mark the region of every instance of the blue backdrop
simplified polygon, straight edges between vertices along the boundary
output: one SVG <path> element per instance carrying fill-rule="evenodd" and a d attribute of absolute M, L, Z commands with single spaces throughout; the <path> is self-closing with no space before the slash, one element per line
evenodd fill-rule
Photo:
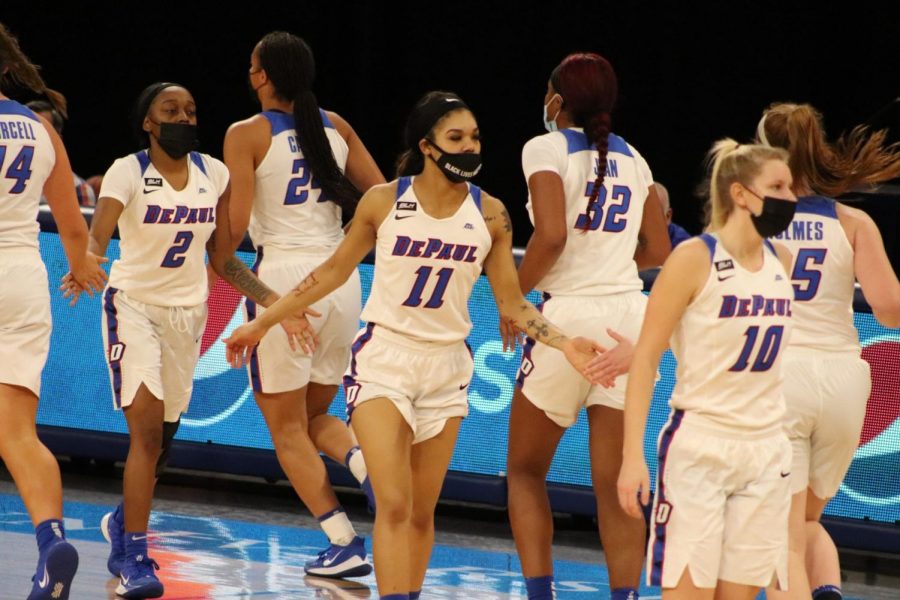
<path fill-rule="evenodd" d="M 887 522 L 900 521 L 900 433 L 900 333 L 880 327 L 869 313 L 856 313 L 855 320 L 864 349 L 863 356 L 872 364 L 874 384 L 861 446 L 838 496 L 829 505 L 826 514 Z M 43 390 L 38 416 L 38 424 L 125 434 L 124 416 L 113 410 L 108 375 L 103 356 L 99 297 L 81 299 L 73 309 L 51 283 L 53 322 L 51 352 L 43 377 Z M 271 439 L 253 399 L 245 371 L 232 369 L 225 363 L 223 340 L 243 319 L 237 295 L 220 281 L 211 294 L 210 317 L 195 378 L 193 399 L 176 438 L 182 440 L 271 450 Z M 497 331 L 497 314 L 487 279 L 483 277 L 477 283 L 468 306 L 475 326 L 469 338 L 475 361 L 475 377 L 469 389 L 470 416 L 465 419 L 451 465 L 451 470 L 494 476 L 504 474 L 509 410 L 520 353 L 503 353 Z M 583 411 L 577 423 L 564 435 L 549 475 L 550 481 L 590 487 L 586 418 Z M 674 386 L 675 360 L 668 352 L 661 363 L 661 378 L 656 385 L 645 444 L 647 457 L 654 457 L 656 438 L 668 415 L 668 399 Z M 41 250 L 52 282 L 57 282 L 68 267 L 56 233 L 40 233 Z M 372 265 L 360 265 L 364 299 L 368 297 L 373 271 Z M 344 417 L 342 393 L 332 406 L 331 413 Z M 112 240 L 107 254 L 111 260 L 118 257 L 118 240 Z M 249 265 L 255 257 L 248 253 L 238 254 Z M 651 462 L 651 476 L 655 476 L 655 461 Z"/>

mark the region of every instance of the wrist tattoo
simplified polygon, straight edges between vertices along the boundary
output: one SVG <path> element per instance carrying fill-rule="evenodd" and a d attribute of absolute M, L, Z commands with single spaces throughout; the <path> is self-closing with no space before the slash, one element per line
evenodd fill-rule
<path fill-rule="evenodd" d="M 296 295 L 300 295 L 307 291 L 319 283 L 316 277 L 314 272 L 312 272 L 297 285 L 291 292 Z"/>

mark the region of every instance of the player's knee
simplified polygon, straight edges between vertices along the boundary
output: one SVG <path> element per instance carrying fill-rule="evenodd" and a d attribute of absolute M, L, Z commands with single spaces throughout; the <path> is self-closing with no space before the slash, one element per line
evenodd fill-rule
<path fill-rule="evenodd" d="M 521 483 L 526 484 L 545 480 L 548 469 L 546 465 L 541 464 L 526 457 L 518 457 L 511 455 L 508 457 L 507 472 L 507 476 L 510 484 L 515 485 Z"/>
<path fill-rule="evenodd" d="M 309 437 L 306 421 L 297 420 L 287 423 L 283 423 L 275 427 L 270 428 L 270 432 L 276 452 L 279 453 L 294 451 L 305 440 Z"/>
<path fill-rule="evenodd" d="M 418 507 L 414 506 L 412 512 L 410 522 L 412 528 L 419 532 L 427 532 L 434 528 L 434 506 L 424 507 Z"/>
<path fill-rule="evenodd" d="M 386 492 L 376 493 L 377 510 L 376 514 L 376 518 L 381 519 L 389 523 L 397 524 L 410 522 L 412 515 L 412 501 L 410 495 L 399 490 L 395 489 Z"/>
<path fill-rule="evenodd" d="M 600 464 L 592 464 L 591 470 L 593 486 L 596 494 L 602 493 L 611 489 L 615 495 L 620 465 L 614 461 L 605 460 L 598 463 Z"/>

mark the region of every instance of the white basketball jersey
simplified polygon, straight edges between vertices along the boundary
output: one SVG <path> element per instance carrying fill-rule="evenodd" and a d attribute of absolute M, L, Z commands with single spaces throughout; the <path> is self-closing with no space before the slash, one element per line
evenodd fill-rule
<path fill-rule="evenodd" d="M 793 290 L 783 267 L 769 242 L 765 242 L 763 267 L 755 272 L 746 271 L 732 257 L 714 235 L 705 234 L 700 236 L 710 249 L 711 265 L 706 283 L 686 309 L 671 338 L 671 346 L 677 361 L 676 385 L 670 403 L 672 409 L 686 411 L 684 418 L 696 423 L 730 431 L 765 433 L 779 430 L 785 409 L 781 386 L 781 349 L 787 344 L 790 334 Z"/>
<path fill-rule="evenodd" d="M 0 100 L 0 248 L 29 247 L 37 248 L 39 227 L 37 217 L 43 187 L 55 164 L 56 156 L 50 137 L 43 124 L 33 111 L 13 100 Z"/>
<path fill-rule="evenodd" d="M 855 274 L 853 249 L 837 216 L 835 200 L 819 196 L 798 198 L 796 216 L 787 230 L 775 238 L 791 250 L 794 260 L 791 276 L 795 293 L 794 312 L 794 326 L 790 346 L 835 351 L 859 352 L 859 341 L 853 318 L 853 305 Z"/>
<path fill-rule="evenodd" d="M 469 184 L 469 194 L 453 216 L 438 220 L 425 213 L 413 191 L 412 178 L 404 176 L 397 181 L 397 201 L 377 231 L 375 270 L 371 293 L 360 318 L 418 340 L 442 343 L 463 341 L 470 332 L 471 324 L 468 312 L 468 300 L 492 244 L 491 237 L 481 211 L 481 190 Z"/>
<path fill-rule="evenodd" d="M 161 306 L 193 306 L 206 301 L 208 294 L 205 258 L 205 245 L 214 232 L 217 202 L 229 183 L 229 174 L 224 164 L 208 155 L 192 152 L 188 155 L 189 173 L 188 182 L 183 190 L 175 191 L 151 163 L 147 150 L 115 160 L 103 179 L 100 196 L 115 199 L 125 206 L 118 222 L 120 237 L 120 258 L 112 264 L 108 286 L 125 291 L 129 296 L 143 303 Z"/>
<path fill-rule="evenodd" d="M 276 246 L 282 248 L 308 247 L 327 250 L 336 247 L 343 238 L 340 207 L 325 198 L 314 175 L 310 170 L 301 150 L 292 114 L 274 111 L 260 113 L 271 123 L 272 139 L 268 152 L 256 170 L 254 197 L 249 228 L 250 237 L 256 247 Z M 348 156 L 348 146 L 324 112 L 320 110 L 325 128 L 325 133 L 338 166 L 343 172 Z"/>
<path fill-rule="evenodd" d="M 597 177 L 599 155 L 589 142 L 581 128 L 570 128 L 532 138 L 524 147 L 522 161 L 526 181 L 534 172 L 549 171 L 559 174 L 564 184 L 568 233 L 565 248 L 556 262 L 535 288 L 554 296 L 561 295 L 594 296 L 643 289 L 633 257 L 636 250 L 644 204 L 653 178 L 647 163 L 639 153 L 619 136 L 609 134 L 606 174 L 595 206 L 588 214 L 587 205 Z M 535 223 L 530 194 L 527 206 L 530 219 Z"/>

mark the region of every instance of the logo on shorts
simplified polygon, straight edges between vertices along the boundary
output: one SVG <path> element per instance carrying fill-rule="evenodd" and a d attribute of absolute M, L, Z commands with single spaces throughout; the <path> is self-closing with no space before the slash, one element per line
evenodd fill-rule
<path fill-rule="evenodd" d="M 124 343 L 118 342 L 119 343 L 114 343 L 109 346 L 109 362 L 114 363 L 120 361 L 124 353 L 126 346 Z"/>
<path fill-rule="evenodd" d="M 460 390 L 464 390 L 465 389 L 469 386 L 469 382 L 462 384 L 459 387 Z"/>
<path fill-rule="evenodd" d="M 671 516 L 672 508 L 671 504 L 665 501 L 658 502 L 655 518 L 654 520 L 656 524 L 666 524 Z"/>
<path fill-rule="evenodd" d="M 783 478 L 787 477 L 792 473 L 790 472 L 780 472 L 780 476 Z"/>
<path fill-rule="evenodd" d="M 472 230 L 474 229 L 474 225 L 471 223 L 467 223 L 464 225 L 464 229 L 468 230 Z"/>

